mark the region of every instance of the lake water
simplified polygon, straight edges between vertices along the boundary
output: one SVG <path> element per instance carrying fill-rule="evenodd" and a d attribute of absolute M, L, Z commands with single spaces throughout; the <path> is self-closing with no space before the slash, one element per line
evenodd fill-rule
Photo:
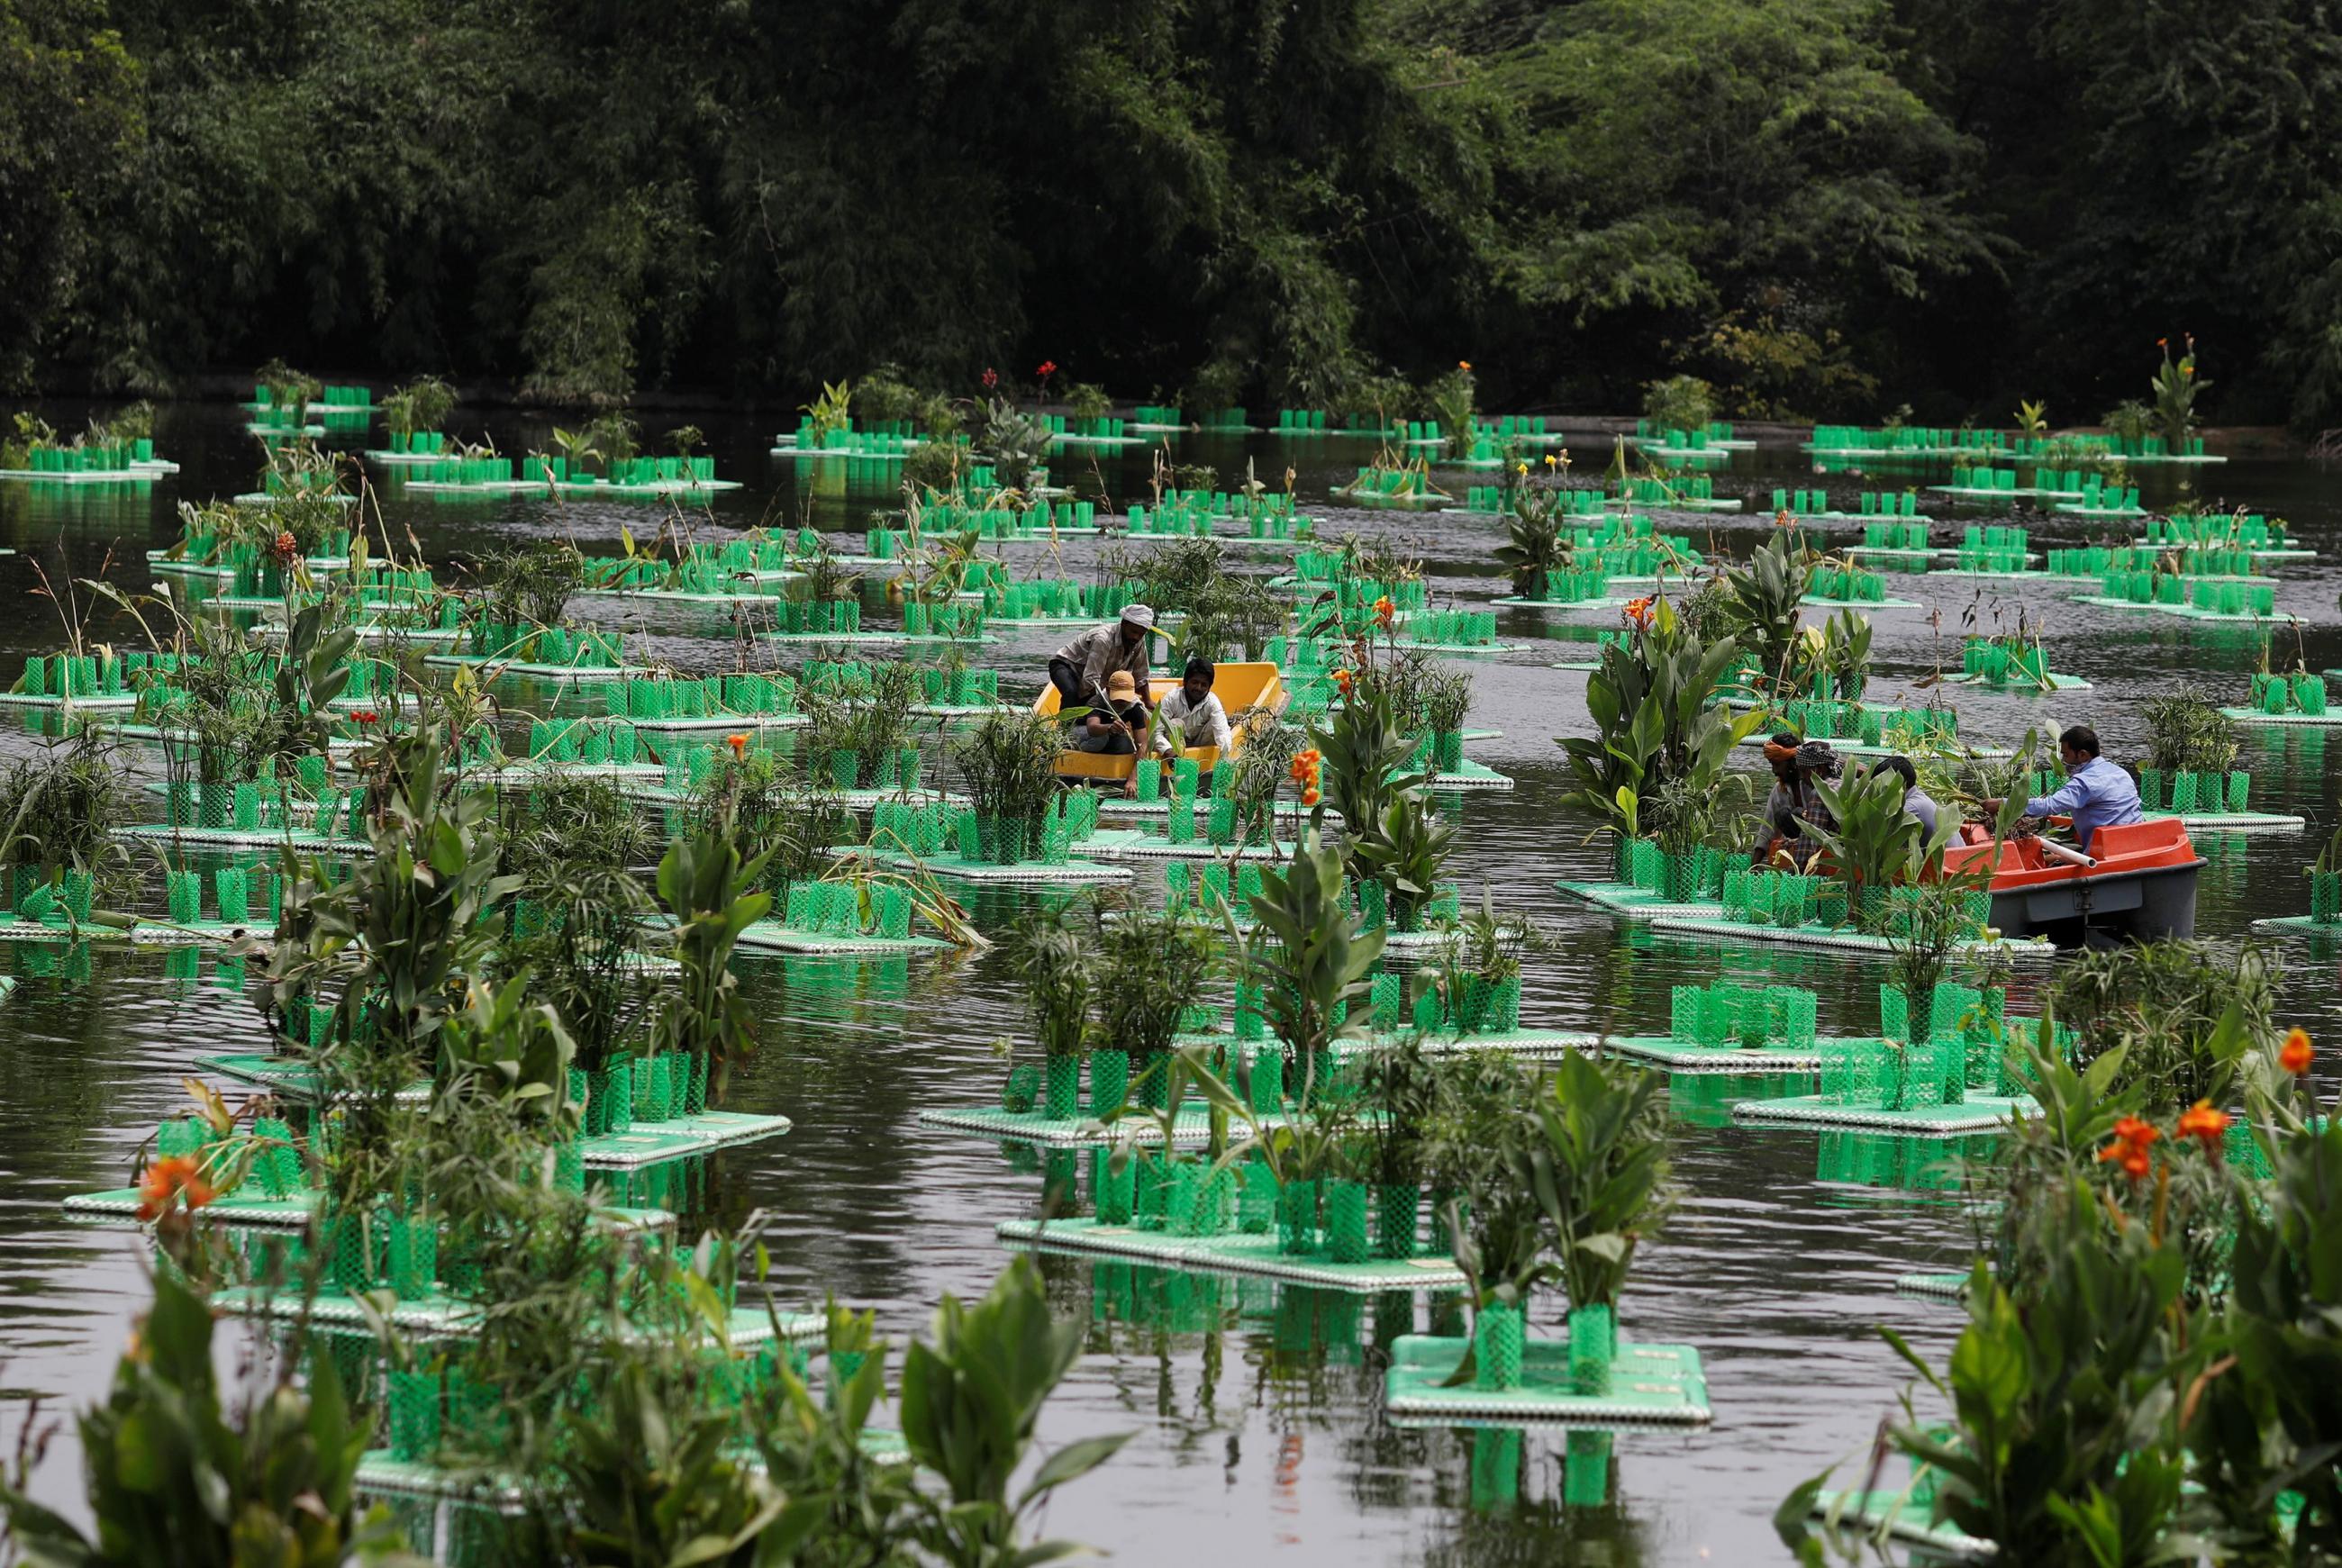
<path fill-rule="evenodd" d="M 1141 1566 L 1213 1561 L 1657 1563 L 1786 1562 L 1767 1520 L 1791 1485 L 1834 1463 L 1859 1466 L 1905 1376 L 1873 1325 L 1892 1323 L 1932 1360 L 1948 1349 L 1957 1315 L 1893 1293 L 1898 1273 L 1963 1265 L 1968 1223 L 1942 1192 L 1925 1190 L 1929 1151 L 1898 1154 L 1911 1189 L 1838 1180 L 1847 1152 L 1807 1133 L 1753 1130 L 1687 1103 L 1677 1105 L 1672 1149 L 1682 1203 L 1662 1238 L 1643 1251 L 1621 1314 L 1632 1339 L 1695 1344 L 1704 1355 L 1716 1420 L 1707 1431 L 1618 1436 L 1593 1501 L 1564 1501 L 1567 1446 L 1560 1433 L 1507 1440 L 1396 1428 L 1382 1412 L 1380 1344 L 1426 1319 L 1426 1303 L 1216 1288 L 1054 1259 L 1046 1265 L 1060 1309 L 1092 1323 L 1086 1353 L 1046 1411 L 1045 1441 L 1135 1429 L 1119 1459 L 1057 1500 L 1046 1526 Z M 994 1043 L 1020 1032 L 1018 999 L 996 954 L 848 966 L 746 956 L 739 966 L 762 1018 L 763 1049 L 735 1078 L 730 1106 L 792 1117 L 790 1136 L 713 1155 L 693 1220 L 762 1218 L 785 1305 L 837 1297 L 876 1308 L 886 1332 L 918 1331 L 942 1293 L 980 1293 L 1004 1263 L 994 1223 L 1036 1211 L 1043 1181 L 1036 1160 L 916 1122 L 921 1108 L 993 1099 L 1002 1073 Z M 56 1412 L 98 1398 L 147 1290 L 141 1238 L 62 1220 L 66 1195 L 125 1183 L 135 1146 L 185 1100 L 179 1083 L 196 1054 L 263 1040 L 250 1004 L 216 986 L 166 980 L 160 957 L 98 954 L 86 964 L 40 964 L 16 953 L 17 992 L 0 1009 L 0 1344 L 12 1436 L 33 1393 Z M 1455 871 L 1558 939 L 1526 965 L 1525 1024 L 1663 1034 L 1672 984 L 1727 978 L 1814 986 L 1826 1035 L 1875 1029 L 1878 961 L 1657 938 L 1558 895 L 1556 878 L 1601 875 L 1608 853 L 1567 809 L 1556 736 L 1586 730 L 1582 675 L 1551 671 L 1568 617 L 1500 610 L 1508 654 L 1478 662 L 1473 725 L 1502 732 L 1469 749 L 1518 787 L 1450 802 L 1466 824 Z M 145 584 L 145 551 L 176 536 L 175 503 L 254 488 L 258 450 L 225 406 L 167 406 L 156 443 L 185 472 L 145 491 L 0 488 L 0 679 L 60 639 L 35 572 Z M 2095 685 L 2052 697 L 1961 694 L 1963 735 L 2012 741 L 2030 727 L 2094 723 L 2118 761 L 2142 744 L 2141 701 L 2190 684 L 2236 703 L 2259 654 L 2253 631 L 2072 605 L 2064 587 L 2030 586 L 2021 603 L 2046 627 L 2053 665 Z M 2322 730 L 2247 732 L 2256 806 L 2308 816 L 2307 832 L 2201 836 L 2200 933 L 2235 937 L 2257 915 L 2307 912 L 2306 865 L 2337 817 Z M 1296 466 L 1301 503 L 1328 534 L 1382 531 L 1415 545 L 1438 600 L 1473 605 L 1498 593 L 1493 522 L 1345 511 L 1324 497 L 1372 454 L 1365 443 L 1283 444 L 1266 436 L 1182 439 L 1177 453 L 1239 479 L 1248 454 L 1265 478 Z M 2342 663 L 2334 612 L 2342 514 L 2320 467 L 2273 459 L 2234 462 L 2196 478 L 2205 494 L 2286 517 L 2327 559 L 2285 566 L 2279 607 L 2305 617 L 2309 668 Z M 663 507 L 411 500 L 376 473 L 393 534 L 411 529 L 435 564 L 513 539 L 564 534 L 593 551 L 655 533 Z M 702 538 L 773 520 L 858 534 L 885 494 L 809 486 L 810 471 L 768 455 L 770 424 L 705 417 L 720 475 L 747 482 L 696 520 Z M 1939 611 L 1876 613 L 1876 695 L 1957 657 L 1970 586 L 1906 576 L 1894 590 Z M 1736 457 L 1716 490 L 1759 497 L 1750 517 L 1670 517 L 1667 527 L 1746 553 L 1772 486 L 1816 484 L 1809 461 L 1787 445 Z M 2335 957 L 2298 943 L 2287 951 L 2287 1011 L 2321 1036 L 2332 1028 Z M 1056 634 L 1016 631 L 976 654 L 1019 696 L 1035 689 Z M 1122 501 L 1146 498 L 1146 455 L 1059 462 Z M 457 428 L 515 453 L 549 443 L 548 420 L 458 414 Z M 66 1433 L 35 1490 L 77 1513 L 77 1455 Z M 656 650 L 685 666 L 716 667 L 729 645 L 673 634 Z M 2035 544 L 2085 542 L 2085 526 L 2031 516 Z M 1073 541 L 1049 576 L 1087 576 L 1096 542 Z M 2039 967 L 2016 980 L 2013 1010 L 2028 1011 Z M 2147 503 L 2168 500 L 2177 479 L 2149 472 Z M 1531 1332 L 1558 1332 L 1561 1303 L 1548 1298 Z M 1607 440 L 1586 436 L 1580 466 L 1606 463 Z M 129 641 L 131 629 L 101 614 L 93 634 Z"/>

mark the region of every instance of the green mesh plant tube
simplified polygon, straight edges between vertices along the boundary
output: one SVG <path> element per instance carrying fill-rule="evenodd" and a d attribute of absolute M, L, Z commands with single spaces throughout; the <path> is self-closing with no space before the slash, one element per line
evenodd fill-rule
<path fill-rule="evenodd" d="M 1133 1217 L 1136 1178 L 1136 1160 L 1124 1159 L 1116 1171 L 1113 1150 L 1096 1149 L 1091 1151 L 1093 1203 L 1096 1220 L 1103 1224 L 1128 1224 Z"/>
<path fill-rule="evenodd" d="M 1474 1324 L 1476 1388 L 1498 1391 L 1520 1387 L 1526 1346 L 1525 1319 L 1520 1307 L 1501 1303 L 1486 1303 L 1478 1307 Z"/>
<path fill-rule="evenodd" d="M 1002 1108 L 1012 1114 L 1024 1114 L 1032 1111 L 1038 1101 L 1042 1087 L 1042 1074 L 1038 1066 L 1027 1063 L 1013 1068 L 1007 1075 L 1001 1092 Z"/>
<path fill-rule="evenodd" d="M 1325 1224 L 1326 1246 L 1335 1263 L 1360 1264 L 1371 1257 L 1368 1194 L 1365 1183 L 1349 1180 L 1328 1181 L 1325 1188 Z"/>
<path fill-rule="evenodd" d="M 1411 1257 L 1416 1254 L 1421 1195 L 1419 1185 L 1384 1183 L 1373 1188 L 1373 1255 L 1385 1259 Z"/>
<path fill-rule="evenodd" d="M 1278 1223 L 1279 1250 L 1289 1255 L 1304 1255 L 1314 1250 L 1317 1242 L 1318 1183 L 1297 1180 L 1280 1184 L 1278 1194 Z"/>
<path fill-rule="evenodd" d="M 1567 1352 L 1569 1374 L 1575 1390 L 1581 1394 L 1606 1394 L 1610 1392 L 1612 1373 L 1616 1355 L 1616 1334 L 1615 1309 L 1609 1304 L 1591 1303 L 1575 1307 L 1569 1312 Z"/>
<path fill-rule="evenodd" d="M 1054 1054 L 1047 1057 L 1045 1064 L 1044 1115 L 1052 1120 L 1069 1120 L 1078 1115 L 1081 1057 L 1070 1054 Z"/>
<path fill-rule="evenodd" d="M 1277 1185 L 1272 1172 L 1265 1160 L 1255 1157 L 1239 1168 L 1241 1188 L 1238 1201 L 1237 1227 L 1246 1234 L 1266 1234 L 1275 1226 L 1279 1211 Z"/>
<path fill-rule="evenodd" d="M 1091 1114 L 1103 1118 L 1120 1109 L 1127 1100 L 1130 1079 L 1130 1061 L 1126 1051 L 1116 1049 L 1099 1049 L 1092 1052 L 1089 1057 Z"/>
<path fill-rule="evenodd" d="M 404 1371 L 392 1367 L 387 1376 L 389 1444 L 393 1457 L 406 1462 L 428 1461 L 438 1450 L 442 1429 L 442 1384 L 440 1376 L 435 1372 Z"/>

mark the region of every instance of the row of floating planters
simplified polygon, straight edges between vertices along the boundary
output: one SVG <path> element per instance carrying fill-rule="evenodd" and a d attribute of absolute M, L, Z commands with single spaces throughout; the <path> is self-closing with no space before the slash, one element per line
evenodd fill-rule
<path fill-rule="evenodd" d="M 1987 685 L 1998 686 L 2013 683 L 2035 685 L 2047 684 L 2050 677 L 2045 648 L 2037 640 L 2014 643 L 2007 639 L 1973 634 L 1965 640 L 1962 651 L 1962 674 Z"/>
<path fill-rule="evenodd" d="M 1957 740 L 1957 714 L 1948 708 L 1907 709 L 1839 700 L 1796 699 L 1777 704 L 1773 710 L 1781 724 L 1806 738 L 1844 740 L 1872 746 L 1910 749 L 1949 744 Z"/>
<path fill-rule="evenodd" d="M 418 456 L 435 456 L 446 454 L 448 437 L 444 432 L 425 430 L 388 431 L 385 450 L 395 454 Z"/>
<path fill-rule="evenodd" d="M 913 903 L 908 887 L 889 882 L 809 881 L 793 880 L 776 908 L 788 930 L 850 939 L 866 938 L 901 940 L 910 937 Z"/>
<path fill-rule="evenodd" d="M 1240 918 L 1248 914 L 1250 898 L 1262 890 L 1258 864 L 1239 864 L 1232 889 L 1229 868 L 1224 862 L 1211 861 L 1196 867 L 1175 860 L 1165 868 L 1168 908 L 1174 912 L 1216 919 L 1222 905 L 1234 907 Z M 1408 932 L 1457 918 L 1460 904 L 1460 886 L 1453 882 L 1438 884 L 1429 897 L 1401 912 L 1401 922 L 1394 926 L 1386 891 L 1377 880 L 1349 878 L 1341 903 L 1366 930 L 1395 929 Z M 1240 1013 L 1237 1022 L 1240 1032 L 1247 1024 Z"/>
<path fill-rule="evenodd" d="M 2163 457 L 2174 454 L 2166 437 L 2159 435 L 2126 437 L 2107 434 L 2067 433 L 2054 436 L 2011 436 L 2004 444 L 2015 456 L 2044 456 L 2055 451 L 2069 452 L 2079 446 L 2110 456 L 2137 457 Z M 2206 442 L 2202 437 L 2190 437 L 2178 454 L 2200 456 L 2206 454 Z"/>
<path fill-rule="evenodd" d="M 2109 572 L 2158 573 L 2170 577 L 2245 577 L 2255 575 L 2253 554 L 2242 548 L 2176 545 L 2168 546 L 2094 546 L 2050 549 L 2047 557 L 2051 574 L 2079 577 L 2102 577 Z"/>
<path fill-rule="evenodd" d="M 1353 498 L 1366 497 L 1391 500 L 1421 499 L 1440 494 L 1421 467 L 1399 466 L 1396 467 L 1370 466 L 1357 468 L 1353 483 L 1342 488 L 1342 493 Z"/>
<path fill-rule="evenodd" d="M 1597 487 L 1566 487 L 1550 492 L 1561 515 L 1596 517 L 1606 515 L 1606 494 Z M 1518 486 L 1507 485 L 1473 485 L 1466 488 L 1466 508 L 1471 511 L 1507 515 L 1517 514 Z"/>
<path fill-rule="evenodd" d="M 1646 476 L 1630 477 L 1625 484 L 1623 498 L 1632 503 L 1662 507 L 1681 501 L 1710 501 L 1715 499 L 1714 480 L 1705 474 L 1665 480 Z"/>
<path fill-rule="evenodd" d="M 1887 580 L 1883 574 L 1855 565 L 1817 567 L 1813 573 L 1808 592 L 1812 597 L 1842 603 L 1882 604 L 1890 597 Z"/>
<path fill-rule="evenodd" d="M 986 614 L 1001 620 L 1067 619 L 1078 617 L 1103 620 L 1117 616 L 1125 607 L 1136 601 L 1140 589 L 1127 583 L 1086 583 L 1067 579 L 1036 579 L 1011 583 L 986 594 Z"/>
<path fill-rule="evenodd" d="M 1729 422 L 1710 421 L 1692 430 L 1661 427 L 1647 418 L 1637 418 L 1635 434 L 1640 439 L 1665 438 L 1674 444 L 1687 444 L 1694 438 L 1705 443 L 1735 440 L 1735 426 Z M 1541 434 L 1544 422 L 1539 420 L 1536 422 Z"/>
<path fill-rule="evenodd" d="M 35 445 L 26 455 L 27 470 L 36 474 L 130 474 L 140 464 L 152 465 L 155 461 L 154 442 L 147 437 L 132 441 L 107 444 Z"/>
<path fill-rule="evenodd" d="M 1430 647 L 1491 647 L 1497 644 L 1496 617 L 1493 611 L 1446 610 L 1416 612 L 1406 616 L 1401 627 L 1403 640 Z"/>
<path fill-rule="evenodd" d="M 2139 770 L 2138 791 L 2142 808 L 2179 814 L 2240 814 L 2249 811 L 2251 780 L 2248 771 L 2180 771 L 2168 774 L 2156 768 L 2143 767 Z"/>
<path fill-rule="evenodd" d="M 1777 513 L 1786 511 L 1795 517 L 1818 517 L 1835 514 L 1835 508 L 1826 489 L 1791 489 L 1777 487 L 1771 492 L 1771 510 Z M 1899 492 L 1861 492 L 1857 498 L 1858 515 L 1867 518 L 1917 517 L 1916 492 L 1907 490 Z"/>
<path fill-rule="evenodd" d="M 165 825 L 174 828 L 245 833 L 271 832 L 304 827 L 326 837 L 338 831 L 358 840 L 366 837 L 365 792 L 361 787 L 340 793 L 329 788 L 315 793 L 251 780 L 231 784 L 174 780 L 165 788 Z"/>
<path fill-rule="evenodd" d="M 2100 578 L 2102 596 L 2135 604 L 2189 608 L 2207 614 L 2269 616 L 2275 614 L 2275 585 L 2230 580 L 2188 579 L 2164 572 L 2143 571 L 2110 571 Z"/>
<path fill-rule="evenodd" d="M 1046 413 L 1039 415 L 1054 434 L 1078 439 L 1124 440 L 1128 438 L 1126 420 L 1114 416 L 1076 416 Z"/>
<path fill-rule="evenodd" d="M 2078 499 L 2067 504 L 2077 512 L 2103 512 L 2121 516 L 2140 513 L 2137 486 L 2107 484 L 2100 476 L 2093 474 L 2085 477 Z"/>
<path fill-rule="evenodd" d="M 984 540 L 1045 537 L 1053 530 L 1095 530 L 1096 522 L 1095 504 L 1086 501 L 1036 502 L 1018 509 L 973 505 L 959 500 L 937 502 L 923 511 L 922 528 L 930 537 L 939 534 L 973 533 Z"/>
<path fill-rule="evenodd" d="M 1863 547 L 1874 551 L 1924 552 L 1929 550 L 1928 525 L 1925 521 L 1913 522 L 1877 522 L 1865 524 Z"/>
<path fill-rule="evenodd" d="M 1603 570 L 1548 569 L 1544 574 L 1536 593 L 1529 596 L 1542 603 L 1556 604 L 1599 603 L 1610 598 L 1608 574 Z"/>
<path fill-rule="evenodd" d="M 187 532 L 161 557 L 164 561 L 197 563 L 232 568 L 265 559 L 274 564 L 273 552 L 266 551 L 260 542 L 244 536 L 232 537 L 204 531 Z M 349 530 L 336 527 L 324 530 L 309 554 L 312 559 L 347 559 L 353 537 Z"/>
<path fill-rule="evenodd" d="M 605 684 L 602 690 L 606 710 L 611 715 L 646 720 L 733 716 L 754 717 L 786 715 L 797 712 L 797 684 L 786 674 L 746 674 L 704 677 L 631 676 Z"/>
<path fill-rule="evenodd" d="M 1130 422 L 1137 425 L 1179 427 L 1186 424 L 1181 408 L 1176 405 L 1137 405 L 1133 410 Z"/>
<path fill-rule="evenodd" d="M 2267 549 L 2288 547 L 2292 540 L 2281 522 L 2274 524 L 2263 514 L 2262 514 L 2156 516 L 2147 519 L 2144 538 L 2148 544 L 2213 544 Z"/>
<path fill-rule="evenodd" d="M 370 410 L 373 406 L 371 388 L 359 385 L 325 385 L 317 396 L 294 404 L 279 405 L 274 402 L 270 387 L 255 385 L 252 402 L 246 405 L 248 410 L 258 411 L 283 408 L 298 414 L 305 406 L 309 412 L 320 412 Z"/>
<path fill-rule="evenodd" d="M 1726 920 L 1753 924 L 1794 927 L 1817 923 L 1837 927 L 1850 924 L 1876 934 L 1897 934 L 1907 926 L 1909 909 L 1919 890 L 1905 887 L 1864 887 L 1858 900 L 1850 900 L 1847 884 L 1837 878 L 1757 867 L 1726 866 L 1721 878 L 1719 895 Z M 1990 894 L 1980 890 L 1967 896 L 1968 914 L 1979 926 L 1988 920 Z"/>
<path fill-rule="evenodd" d="M 1678 984 L 1672 987 L 1670 998 L 1670 1037 L 1712 1049 L 1770 1044 L 1791 1050 L 1813 1048 L 1817 1036 L 1817 1001 L 1812 990 L 1775 985 L 1748 986 L 1722 983 L 1710 985 Z"/>
<path fill-rule="evenodd" d="M 916 744 L 906 744 L 876 757 L 851 747 L 832 748 L 822 756 L 808 759 L 808 783 L 843 790 L 875 789 L 908 790 L 920 787 L 922 761 Z M 675 791 L 696 791 L 707 785 L 733 753 L 715 738 L 703 737 L 663 745 L 661 749 L 667 785 Z"/>
<path fill-rule="evenodd" d="M 484 621 L 474 622 L 468 629 L 468 650 L 475 657 L 594 668 L 617 668 L 624 663 L 617 635 L 590 629 L 558 626 L 537 628 Z"/>
<path fill-rule="evenodd" d="M 998 703 L 998 671 L 963 666 L 917 665 L 920 701 L 937 705 L 990 705 Z M 887 665 L 860 661 L 811 661 L 804 665 L 801 677 L 806 690 L 849 701 L 867 700 L 878 693 Z"/>
<path fill-rule="evenodd" d="M 2298 714 L 2321 717 L 2328 712 L 2328 693 L 2324 674 L 2298 671 L 2291 674 L 2256 673 L 2251 679 L 2251 706 L 2261 714 L 2272 715 Z"/>
<path fill-rule="evenodd" d="M 527 740 L 527 755 L 537 761 L 590 765 L 631 765 L 646 755 L 638 733 L 631 722 L 621 720 L 560 717 L 531 719 Z"/>
<path fill-rule="evenodd" d="M 1990 449 L 2001 445 L 2001 439 L 1995 432 L 1959 428 L 1907 425 L 1882 428 L 1817 424 L 1807 446 L 1819 451 L 1930 452 L 1962 448 Z"/>

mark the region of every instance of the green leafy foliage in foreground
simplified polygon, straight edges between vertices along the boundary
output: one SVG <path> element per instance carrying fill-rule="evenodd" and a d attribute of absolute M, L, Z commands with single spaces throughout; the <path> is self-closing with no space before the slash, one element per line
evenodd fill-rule
<path fill-rule="evenodd" d="M 1877 418 L 1902 400 L 1927 420 L 2007 422 L 2020 395 L 2087 421 L 2127 389 L 2167 428 L 2176 391 L 2137 374 L 2156 338 L 2198 334 L 2217 407 L 2326 424 L 2342 393 L 2332 257 L 2337 174 L 2309 135 L 2342 105 L 2342 46 L 2314 10 L 2274 0 L 2160 5 L 2150 25 L 2113 0 L 2039 8 L 2007 0 L 1332 0 L 1292 8 L 1223 0 L 1170 8 L 1066 3 L 636 7 L 420 0 L 5 0 L 0 21 L 0 384 L 83 376 L 125 389 L 267 358 L 516 381 L 535 397 L 605 405 L 667 381 L 807 394 L 883 368 L 902 385 L 973 394 L 987 365 L 1016 385 L 1062 360 L 1061 385 L 1179 389 L 1196 410 L 1243 401 L 1431 417 L 1554 399 L 1660 413 Z M 1450 393 L 1392 407 L 1390 371 Z"/>
<path fill-rule="evenodd" d="M 1998 1230 L 1965 1283 L 1967 1323 L 1940 1366 L 1882 1329 L 1919 1378 L 1856 1492 L 1898 1500 L 1912 1524 L 1945 1523 L 1989 1544 L 1995 1561 L 2048 1568 L 2123 1568 L 2173 1562 L 2264 1564 L 2331 1562 L 2342 1539 L 2342 1134 L 2308 1092 L 2307 1035 L 2279 1052 L 2253 1046 L 2243 1007 L 2232 1003 L 2210 1032 L 2206 1054 L 2231 1064 L 2250 1114 L 2238 1120 L 2206 1100 L 2175 1114 L 2132 1112 L 2163 1087 L 2152 1066 L 2129 1074 L 2127 1043 L 2109 1047 L 2079 1074 L 2057 1058 L 2045 1024 L 2030 1063 L 2047 1117 L 2013 1134 L 1993 1171 Z M 1869 1560 L 1885 1527 L 1859 1520 L 1825 1474 L 1793 1490 L 1775 1519 L 1783 1539 L 1807 1564 Z M 1910 1479 L 1884 1473 L 1889 1451 L 1910 1460 Z"/>

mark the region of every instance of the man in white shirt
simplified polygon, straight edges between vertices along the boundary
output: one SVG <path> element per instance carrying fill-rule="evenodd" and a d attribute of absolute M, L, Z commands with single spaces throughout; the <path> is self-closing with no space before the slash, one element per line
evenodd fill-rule
<path fill-rule="evenodd" d="M 1212 691 L 1216 673 L 1212 662 L 1195 656 L 1186 665 L 1180 687 L 1166 695 L 1156 713 L 1155 741 L 1156 751 L 1175 758 L 1186 747 L 1212 745 L 1225 754 L 1232 745 L 1231 725 L 1220 699 Z"/>

